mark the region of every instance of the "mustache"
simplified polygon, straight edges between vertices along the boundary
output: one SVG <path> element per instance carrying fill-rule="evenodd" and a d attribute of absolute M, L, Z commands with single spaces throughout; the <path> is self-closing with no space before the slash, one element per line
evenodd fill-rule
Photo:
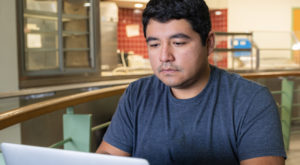
<path fill-rule="evenodd" d="M 172 70 L 181 71 L 182 70 L 179 66 L 172 64 L 174 63 L 169 62 L 165 62 L 163 63 L 158 67 L 158 71 L 160 72 L 164 70 Z"/>

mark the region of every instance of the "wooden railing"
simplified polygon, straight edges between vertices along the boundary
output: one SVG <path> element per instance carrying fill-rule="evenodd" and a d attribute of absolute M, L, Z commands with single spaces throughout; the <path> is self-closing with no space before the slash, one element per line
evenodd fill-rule
<path fill-rule="evenodd" d="M 271 78 L 288 77 L 300 77 L 300 71 L 279 71 L 277 72 L 261 72 L 245 73 L 240 73 L 241 76 L 248 79 L 265 78 Z"/>
<path fill-rule="evenodd" d="M 83 103 L 112 96 L 123 93 L 127 86 L 128 85 L 124 85 L 120 86 L 105 88 L 87 92 L 76 94 L 59 98 L 52 99 L 36 103 L 22 107 L 14 109 L 1 113 L 0 114 L 0 130 L 13 125 L 33 118 L 52 112 L 60 110 L 64 108 L 70 107 Z"/>

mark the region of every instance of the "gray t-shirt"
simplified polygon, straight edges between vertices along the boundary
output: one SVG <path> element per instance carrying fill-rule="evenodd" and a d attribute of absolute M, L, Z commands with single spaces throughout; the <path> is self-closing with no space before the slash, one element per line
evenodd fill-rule
<path fill-rule="evenodd" d="M 153 76 L 147 77 L 131 83 L 121 98 L 116 112 L 113 117 L 112 122 L 103 139 L 108 143 L 120 149 L 129 153 L 134 157 L 138 157 L 147 159 L 151 165 L 189 165 L 197 164 L 212 165 L 238 164 L 242 160 L 263 156 L 281 156 L 286 157 L 283 144 L 281 128 L 279 116 L 276 105 L 272 97 L 267 88 L 245 79 L 236 74 L 232 74 L 218 68 L 211 66 L 211 75 L 208 83 L 201 93 L 194 97 L 189 99 L 176 99 L 172 94 L 169 87 L 162 83 L 157 77 Z"/>

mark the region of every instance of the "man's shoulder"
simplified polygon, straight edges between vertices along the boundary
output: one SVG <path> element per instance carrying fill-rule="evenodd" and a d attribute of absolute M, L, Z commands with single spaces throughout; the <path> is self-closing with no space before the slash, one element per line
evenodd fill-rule
<path fill-rule="evenodd" d="M 269 92 L 268 88 L 267 88 L 261 84 L 258 83 L 252 80 L 247 79 L 236 73 L 229 72 L 222 69 L 216 68 L 215 72 L 217 72 L 219 76 L 219 83 L 221 83 L 221 86 L 226 89 L 226 91 L 235 95 L 237 94 L 239 95 L 246 96 L 248 97 L 252 95 L 252 96 L 259 92 L 261 92 L 265 94 Z"/>
<path fill-rule="evenodd" d="M 251 88 L 264 88 L 264 86 L 252 80 L 248 79 L 247 79 L 243 77 L 237 73 L 230 72 L 219 68 L 215 68 L 216 70 L 216 72 L 218 72 L 220 76 L 220 80 L 225 83 L 228 83 L 233 84 L 239 86 L 247 86 Z"/>

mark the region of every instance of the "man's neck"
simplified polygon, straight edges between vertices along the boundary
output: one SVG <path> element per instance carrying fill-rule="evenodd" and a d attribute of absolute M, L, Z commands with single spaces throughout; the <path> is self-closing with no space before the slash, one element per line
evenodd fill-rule
<path fill-rule="evenodd" d="M 199 79 L 191 85 L 185 88 L 171 88 L 171 90 L 173 94 L 174 97 L 178 99 L 187 99 L 192 98 L 196 96 L 200 93 L 202 92 L 202 91 L 206 86 L 209 80 L 210 76 L 210 66 L 208 66 L 205 70 L 201 76 L 201 78 Z"/>

